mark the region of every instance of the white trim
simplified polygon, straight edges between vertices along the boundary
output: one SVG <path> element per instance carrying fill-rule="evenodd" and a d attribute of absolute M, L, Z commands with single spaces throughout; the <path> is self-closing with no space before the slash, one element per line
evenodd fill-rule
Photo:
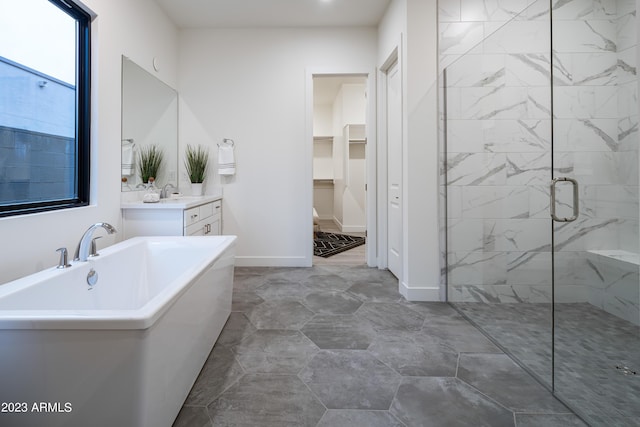
<path fill-rule="evenodd" d="M 235 266 L 242 267 L 311 267 L 311 264 L 307 261 L 305 257 L 294 257 L 296 256 L 288 257 L 252 256 L 235 256 Z"/>
<path fill-rule="evenodd" d="M 378 263 L 378 268 L 383 269 L 388 268 L 388 212 L 387 208 L 388 200 L 388 185 L 387 181 L 388 177 L 387 148 L 388 143 L 387 136 L 386 102 L 387 84 L 386 74 L 391 66 L 397 62 L 402 69 L 401 57 L 402 39 L 400 34 L 397 42 L 390 51 L 385 60 L 380 66 L 377 73 L 378 100 L 377 123 L 377 131 L 379 137 L 377 147 L 377 182 L 381 184 L 377 188 L 377 206 L 378 220 L 377 227 Z"/>
<path fill-rule="evenodd" d="M 367 168 L 366 220 L 367 224 L 362 232 L 367 231 L 366 262 L 371 267 L 378 266 L 377 240 L 378 234 L 375 229 L 378 223 L 379 205 L 377 201 L 378 189 L 377 166 L 378 162 L 377 135 L 377 107 L 376 84 L 377 70 L 356 70 L 350 69 L 346 70 L 319 68 L 306 68 L 305 76 L 305 161 L 309 166 L 304 174 L 309 186 L 304 186 L 308 193 L 303 195 L 302 199 L 306 205 L 310 207 L 309 212 L 313 207 L 313 76 L 364 76 L 367 80 L 367 91 L 366 130 L 367 142 L 366 146 Z M 307 258 L 310 266 L 313 262 L 313 234 L 310 230 L 305 237 L 305 260 Z M 311 231 L 313 228 L 313 219 L 309 214 L 308 222 Z M 342 229 L 342 225 L 334 216 L 333 221 Z"/>
<path fill-rule="evenodd" d="M 410 286 L 404 282 L 399 282 L 399 290 L 400 294 L 404 296 L 408 301 L 412 301 L 416 302 L 421 301 L 441 301 L 440 294 L 440 286 Z"/>

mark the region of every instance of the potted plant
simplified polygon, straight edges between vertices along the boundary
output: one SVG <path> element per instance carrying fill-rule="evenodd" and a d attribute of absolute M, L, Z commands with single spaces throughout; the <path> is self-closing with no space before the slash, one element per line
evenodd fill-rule
<path fill-rule="evenodd" d="M 202 185 L 206 177 L 209 157 L 209 149 L 201 145 L 195 146 L 187 145 L 185 152 L 185 167 L 191 183 L 192 185 L 192 191 L 193 195 L 202 195 Z"/>
<path fill-rule="evenodd" d="M 138 158 L 138 170 L 143 183 L 146 184 L 149 182 L 149 178 L 155 178 L 158 176 L 158 172 L 163 160 L 163 151 L 158 145 L 150 145 L 141 147 Z"/>

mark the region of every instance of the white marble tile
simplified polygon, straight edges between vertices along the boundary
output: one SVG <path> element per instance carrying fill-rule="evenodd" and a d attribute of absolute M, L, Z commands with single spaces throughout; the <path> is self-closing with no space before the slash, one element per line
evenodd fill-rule
<path fill-rule="evenodd" d="M 527 88 L 506 87 L 502 86 L 493 88 L 465 88 L 461 89 L 461 116 L 465 119 L 477 119 L 481 120 L 494 119 L 529 119 L 527 111 L 528 95 Z"/>
<path fill-rule="evenodd" d="M 640 235 L 639 224 L 638 219 L 626 219 L 618 226 L 619 238 L 619 248 L 625 250 L 635 253 L 640 253 L 639 243 L 638 236 Z"/>
<path fill-rule="evenodd" d="M 553 47 L 556 52 L 565 53 L 569 53 L 612 52 L 616 52 L 616 26 L 615 21 L 607 20 L 568 20 L 566 21 L 554 20 L 553 25 L 554 43 Z"/>
<path fill-rule="evenodd" d="M 596 103 L 595 98 L 595 87 L 591 86 L 558 86 L 554 88 L 554 117 L 558 119 L 595 118 Z"/>
<path fill-rule="evenodd" d="M 462 186 L 447 186 L 447 213 L 448 217 L 453 219 L 462 217 Z"/>
<path fill-rule="evenodd" d="M 438 22 L 456 22 L 460 21 L 461 0 L 438 0 Z"/>
<path fill-rule="evenodd" d="M 454 153 L 473 153 L 486 152 L 485 147 L 483 121 L 477 120 L 448 120 L 447 125 L 447 147 L 449 152 Z"/>
<path fill-rule="evenodd" d="M 460 58 L 453 64 L 447 68 L 447 85 L 455 87 L 493 87 L 505 85 L 505 72 L 506 58 L 504 54 L 492 54 L 488 55 L 482 54 L 467 54 Z"/>
<path fill-rule="evenodd" d="M 616 0 L 617 15 L 620 16 L 630 13 L 635 12 L 636 10 L 636 0 Z"/>
<path fill-rule="evenodd" d="M 504 152 L 508 153 L 519 152 L 545 152 L 550 150 L 551 146 L 551 120 L 538 120 L 523 119 L 519 120 L 482 120 L 484 131 L 485 150 L 493 152 Z"/>
<path fill-rule="evenodd" d="M 478 251 L 483 249 L 484 245 L 484 219 L 463 219 L 450 219 L 448 222 L 448 246 L 450 250 L 457 251 Z"/>
<path fill-rule="evenodd" d="M 612 85 L 616 84 L 618 75 L 618 55 L 614 52 L 600 52 L 596 53 L 580 53 L 562 54 L 570 58 L 570 69 L 572 77 L 572 84 L 583 86 L 599 86 Z"/>
<path fill-rule="evenodd" d="M 498 231 L 495 233 L 499 236 L 497 239 L 496 248 L 505 251 L 520 251 L 524 252 L 531 251 L 546 251 L 550 249 L 551 240 L 550 229 L 551 218 L 547 219 L 508 219 L 498 221 L 497 225 Z"/>
<path fill-rule="evenodd" d="M 528 199 L 529 194 L 527 188 L 523 186 L 518 187 L 508 186 L 466 186 L 462 188 L 462 216 L 465 218 L 481 218 L 494 219 L 517 218 L 524 218 L 528 217 L 529 208 Z"/>
<path fill-rule="evenodd" d="M 447 181 L 449 185 L 504 185 L 506 182 L 506 156 L 502 153 L 449 153 L 447 161 L 448 165 Z"/>
<path fill-rule="evenodd" d="M 551 89 L 547 86 L 545 87 L 531 87 L 527 88 L 527 119 L 551 119 Z"/>
<path fill-rule="evenodd" d="M 549 53 L 550 34 L 548 22 L 542 21 L 513 21 L 503 26 L 497 25 L 494 23 L 485 23 L 485 34 L 490 34 L 483 43 L 485 53 Z"/>
<path fill-rule="evenodd" d="M 456 54 L 464 54 L 470 51 L 484 39 L 484 27 L 482 23 L 478 22 L 453 22 L 451 23 L 443 23 L 440 27 L 440 37 L 439 41 L 441 54 L 447 55 Z"/>
<path fill-rule="evenodd" d="M 503 252 L 458 252 L 449 253 L 449 283 L 456 285 L 483 285 L 504 284 L 506 281 L 506 254 Z"/>
<path fill-rule="evenodd" d="M 536 185 L 541 185 L 548 184 L 551 179 L 551 151 L 537 153 L 511 153 L 507 154 L 507 185 L 521 186 Z"/>
<path fill-rule="evenodd" d="M 552 263 L 551 252 L 507 252 L 507 285 L 524 285 L 551 286 L 552 277 L 551 273 L 552 269 Z"/>
<path fill-rule="evenodd" d="M 550 192 L 549 183 L 542 185 L 533 185 L 527 187 L 529 195 L 529 217 L 539 219 L 550 219 Z"/>
<path fill-rule="evenodd" d="M 597 199 L 592 202 L 595 207 L 596 217 L 602 219 L 612 218 L 631 219 L 638 219 L 638 186 L 610 185 L 605 186 L 596 186 L 597 195 Z"/>
<path fill-rule="evenodd" d="M 608 249 L 617 247 L 618 243 L 618 228 L 622 221 L 617 219 L 604 219 L 578 218 L 578 220 L 568 223 L 554 223 L 555 244 L 556 250 L 573 251 L 585 251 L 589 249 Z"/>
<path fill-rule="evenodd" d="M 628 82 L 617 87 L 617 100 L 618 118 L 623 119 L 631 117 L 637 117 L 638 113 L 638 100 L 637 96 L 638 86 L 637 82 Z"/>
<path fill-rule="evenodd" d="M 595 86 L 595 113 L 594 118 L 610 118 L 614 119 L 618 118 L 618 96 L 617 98 L 618 91 L 615 86 Z"/>
<path fill-rule="evenodd" d="M 619 150 L 625 152 L 638 152 L 638 118 L 637 114 L 625 118 L 621 118 L 618 122 L 618 135 L 620 147 Z"/>
<path fill-rule="evenodd" d="M 635 48 L 622 50 L 617 52 L 617 84 L 632 83 L 637 84 L 637 52 Z"/>
<path fill-rule="evenodd" d="M 616 151 L 619 149 L 618 144 L 618 119 L 558 119 L 554 121 L 554 149 L 556 152 L 575 151 Z"/>
<path fill-rule="evenodd" d="M 522 12 L 527 6 L 527 0 L 461 0 L 461 17 L 462 21 L 508 21 Z"/>
<path fill-rule="evenodd" d="M 553 3 L 553 16 L 554 20 L 582 20 L 590 18 L 594 18 L 594 4 L 593 0 L 577 0 L 561 1 L 555 0 Z"/>
<path fill-rule="evenodd" d="M 512 53 L 507 55 L 506 60 L 506 86 L 542 86 L 549 87 L 550 67 L 549 52 L 545 53 Z"/>
<path fill-rule="evenodd" d="M 588 302 L 589 294 L 589 289 L 584 286 L 578 285 L 567 285 L 563 286 L 556 286 L 554 298 L 556 303 L 577 303 Z"/>
<path fill-rule="evenodd" d="M 637 25 L 636 13 L 635 12 L 622 15 L 616 20 L 617 28 L 617 38 L 616 43 L 618 51 L 620 51 L 634 47 L 637 43 Z"/>

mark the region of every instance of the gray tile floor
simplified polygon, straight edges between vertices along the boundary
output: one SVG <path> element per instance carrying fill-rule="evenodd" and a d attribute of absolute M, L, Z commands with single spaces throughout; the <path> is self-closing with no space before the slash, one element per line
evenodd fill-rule
<path fill-rule="evenodd" d="M 640 426 L 640 375 L 627 375 L 615 366 L 628 367 L 635 371 L 640 371 L 640 331 L 639 327 L 586 303 L 561 303 L 555 305 L 555 393 L 582 415 L 589 424 L 595 426 L 621 427 Z M 552 371 L 552 304 L 509 304 L 455 303 L 454 305 L 542 380 L 550 384 Z"/>
<path fill-rule="evenodd" d="M 446 303 L 408 303 L 397 293 L 397 281 L 390 273 L 361 266 L 316 266 L 312 268 L 237 268 L 234 286 L 233 312 L 173 426 L 323 426 L 357 427 L 396 426 L 584 426 L 582 422 Z"/>

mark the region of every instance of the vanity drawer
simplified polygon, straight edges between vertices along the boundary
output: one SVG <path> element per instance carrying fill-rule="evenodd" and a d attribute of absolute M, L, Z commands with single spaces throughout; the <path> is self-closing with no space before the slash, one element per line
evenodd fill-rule
<path fill-rule="evenodd" d="M 214 213 L 214 203 L 208 203 L 203 205 L 199 206 L 200 210 L 200 219 L 204 219 L 209 217 L 213 215 Z"/>
<path fill-rule="evenodd" d="M 184 226 L 186 227 L 193 224 L 197 222 L 201 219 L 200 208 L 200 206 L 196 207 L 194 207 L 184 211 Z"/>

